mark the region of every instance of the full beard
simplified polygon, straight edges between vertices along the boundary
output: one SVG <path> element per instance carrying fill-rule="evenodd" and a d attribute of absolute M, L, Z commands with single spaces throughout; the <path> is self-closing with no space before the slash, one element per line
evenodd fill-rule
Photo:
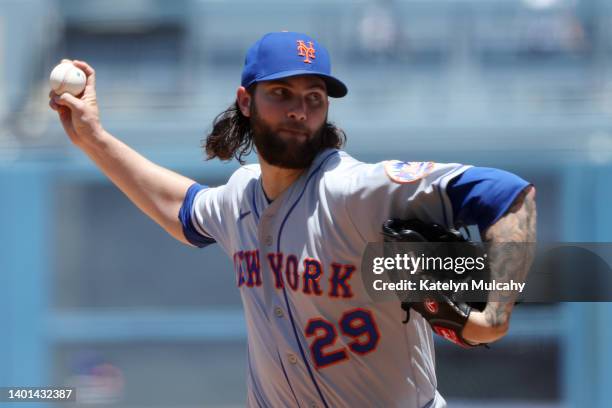
<path fill-rule="evenodd" d="M 307 129 L 294 125 L 290 126 L 289 128 L 297 131 L 309 133 L 308 137 L 304 140 L 300 140 L 296 137 L 283 138 L 279 133 L 274 131 L 269 125 L 259 118 L 254 111 L 250 119 L 252 136 L 256 148 L 258 152 L 265 161 L 271 165 L 288 169 L 304 169 L 309 167 L 316 156 L 323 149 L 322 136 L 325 122 L 321 127 L 311 134 Z"/>

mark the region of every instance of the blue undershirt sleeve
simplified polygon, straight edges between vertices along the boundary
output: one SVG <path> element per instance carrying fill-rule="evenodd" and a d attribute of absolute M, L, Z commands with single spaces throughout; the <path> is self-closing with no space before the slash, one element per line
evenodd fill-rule
<path fill-rule="evenodd" d="M 194 227 L 193 218 L 193 210 L 195 198 L 199 192 L 208 188 L 208 186 L 197 184 L 199 183 L 195 183 L 190 186 L 186 194 L 182 205 L 178 217 L 182 225 L 183 232 L 186 238 L 191 244 L 201 248 L 217 242 L 212 238 L 202 234 Z"/>
<path fill-rule="evenodd" d="M 474 167 L 467 170 L 449 182 L 447 186 L 447 194 L 452 204 L 456 224 L 473 225 L 478 225 L 481 232 L 492 225 L 508 211 L 514 201 L 523 190 L 532 184 L 509 172 L 493 168 Z"/>

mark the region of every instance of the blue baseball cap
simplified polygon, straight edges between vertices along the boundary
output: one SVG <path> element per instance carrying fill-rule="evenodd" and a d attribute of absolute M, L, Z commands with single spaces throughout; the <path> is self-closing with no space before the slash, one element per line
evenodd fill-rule
<path fill-rule="evenodd" d="M 331 75 L 331 64 L 328 51 L 313 38 L 305 34 L 294 32 L 273 32 L 265 35 L 249 48 L 246 55 L 241 81 L 242 86 L 247 87 L 257 82 L 308 74 L 318 76 L 325 81 L 329 97 L 342 97 L 346 95 L 348 90 L 345 84 L 338 79 Z"/>

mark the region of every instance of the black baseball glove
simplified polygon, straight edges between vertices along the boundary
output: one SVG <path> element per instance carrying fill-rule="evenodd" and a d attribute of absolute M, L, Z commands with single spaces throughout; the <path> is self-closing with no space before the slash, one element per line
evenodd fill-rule
<path fill-rule="evenodd" d="M 410 298 L 402 298 L 401 308 L 407 312 L 406 323 L 410 320 L 410 309 L 414 310 L 423 316 L 428 322 L 435 333 L 456 344 L 468 348 L 479 346 L 484 344 L 472 344 L 463 338 L 462 332 L 473 307 L 483 311 L 486 302 L 465 302 L 457 299 L 461 297 L 461 291 L 435 289 L 431 290 L 419 291 Z M 420 255 L 445 259 L 456 257 L 476 257 L 482 254 L 481 246 L 467 239 L 457 230 L 449 229 L 437 224 L 429 224 L 417 219 L 404 220 L 396 219 L 390 219 L 383 223 L 382 231 L 385 242 L 408 243 L 432 243 L 423 245 L 425 254 Z M 452 270 L 445 270 L 440 268 L 436 270 L 420 270 L 411 275 L 413 281 L 425 280 L 429 282 L 452 283 L 469 282 L 476 277 L 474 273 L 467 272 L 459 274 Z M 488 273 L 487 269 L 478 274 L 478 278 L 482 278 Z M 397 276 L 391 276 L 391 280 L 398 280 Z M 438 245 L 433 243 L 442 243 Z"/>

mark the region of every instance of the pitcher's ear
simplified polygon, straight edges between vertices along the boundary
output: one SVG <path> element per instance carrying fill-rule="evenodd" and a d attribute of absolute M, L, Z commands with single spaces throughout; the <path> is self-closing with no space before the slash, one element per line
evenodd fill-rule
<path fill-rule="evenodd" d="M 246 117 L 250 117 L 250 108 L 252 101 L 252 95 L 244 87 L 240 86 L 237 90 L 236 100 L 238 107 L 243 115 Z"/>

